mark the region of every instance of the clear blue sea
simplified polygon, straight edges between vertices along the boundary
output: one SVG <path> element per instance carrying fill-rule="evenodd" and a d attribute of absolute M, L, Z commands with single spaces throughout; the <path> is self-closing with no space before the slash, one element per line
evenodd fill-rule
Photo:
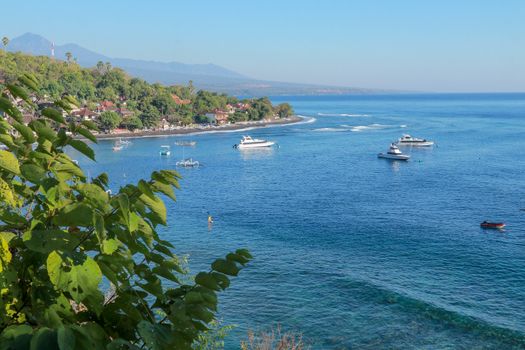
<path fill-rule="evenodd" d="M 290 102 L 298 114 L 311 118 L 308 123 L 235 132 L 173 137 L 134 139 L 132 145 L 120 152 L 111 152 L 112 142 L 103 140 L 96 147 L 98 162 L 80 161 L 93 177 L 104 170 L 110 174 L 112 189 L 148 176 L 154 169 L 173 168 L 182 155 L 182 148 L 174 145 L 175 140 L 197 140 L 195 148 L 184 148 L 185 156 L 191 156 L 205 164 L 200 169 L 181 170 L 183 177 L 177 203 L 169 203 L 169 228 L 162 229 L 161 235 L 175 244 L 178 254 L 189 255 L 192 271 L 206 268 L 212 260 L 240 247 L 249 248 L 255 259 L 232 283 L 232 288 L 221 294 L 220 316 L 224 324 L 238 325 L 227 340 L 226 349 L 237 349 L 248 329 L 266 329 L 278 323 L 286 330 L 299 331 L 314 349 L 525 349 L 525 210 L 525 160 L 525 94 L 433 94 L 425 95 L 393 95 L 276 97 L 273 102 Z M 406 164 L 377 158 L 377 153 L 385 151 L 390 143 L 405 133 L 434 140 L 437 145 L 428 149 L 405 149 L 412 157 Z M 239 151 L 231 148 L 244 134 L 274 140 L 281 147 L 268 150 Z M 480 230 L 479 223 L 484 220 L 503 221 L 508 225 L 504 232 Z M 172 145 L 172 157 L 159 158 L 158 149 L 163 143 Z M 211 232 L 207 226 L 207 211 L 216 218 Z"/>

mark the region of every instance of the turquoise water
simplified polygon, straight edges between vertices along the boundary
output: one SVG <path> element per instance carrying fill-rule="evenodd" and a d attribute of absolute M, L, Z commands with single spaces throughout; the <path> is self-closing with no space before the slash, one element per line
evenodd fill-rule
<path fill-rule="evenodd" d="M 98 163 L 81 162 L 93 176 L 104 170 L 110 174 L 112 188 L 146 177 L 154 169 L 173 168 L 182 155 L 182 148 L 173 144 L 177 140 L 197 140 L 196 148 L 184 148 L 185 154 L 205 163 L 202 168 L 182 170 L 183 179 L 177 202 L 169 205 L 170 227 L 161 231 L 162 236 L 175 244 L 179 253 L 189 255 L 192 269 L 196 271 L 227 252 L 240 247 L 248 247 L 256 258 L 221 296 L 221 317 L 224 323 L 238 325 L 227 341 L 227 349 L 237 349 L 248 328 L 263 329 L 279 323 L 287 330 L 301 331 L 314 349 L 525 349 L 525 210 L 525 156 L 525 94 L 465 95 L 401 95 L 273 98 L 275 102 L 289 101 L 299 114 L 312 118 L 309 123 L 251 130 L 249 135 L 276 140 L 280 147 L 268 150 L 239 151 L 231 148 L 245 132 L 218 133 L 192 136 L 136 139 L 131 146 L 118 153 L 111 152 L 111 142 L 103 141 L 97 147 Z M 407 149 L 413 158 L 405 164 L 376 158 L 378 153 L 385 151 L 389 143 L 404 133 L 435 140 L 437 145 L 429 149 Z M 485 219 L 507 222 L 505 232 L 480 230 L 479 223 Z M 157 151 L 162 144 L 172 145 L 172 157 L 160 158 Z M 207 231 L 207 211 L 215 217 L 214 229 Z"/>

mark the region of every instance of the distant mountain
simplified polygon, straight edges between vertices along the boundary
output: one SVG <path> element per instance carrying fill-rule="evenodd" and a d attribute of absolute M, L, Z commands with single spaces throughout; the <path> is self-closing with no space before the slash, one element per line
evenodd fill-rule
<path fill-rule="evenodd" d="M 54 45 L 56 59 L 65 60 L 66 53 L 70 52 L 80 65 L 86 67 L 94 67 L 99 61 L 109 62 L 114 66 L 124 69 L 128 74 L 141 78 L 149 82 L 157 82 L 169 85 L 174 84 L 186 84 L 191 79 L 197 88 L 238 95 L 256 96 L 271 95 L 298 95 L 363 93 L 380 92 L 379 90 L 339 87 L 292 83 L 264 81 L 250 78 L 236 72 L 214 64 L 188 64 L 177 62 L 162 62 L 121 58 L 112 58 L 82 47 L 76 44 Z M 49 40 L 39 35 L 31 33 L 26 33 L 18 37 L 12 39 L 7 47 L 7 51 L 28 53 L 34 55 L 50 56 L 53 43 Z"/>
<path fill-rule="evenodd" d="M 106 62 L 111 62 L 112 65 L 127 70 L 135 69 L 143 71 L 168 72 L 177 74 L 198 75 L 234 78 L 244 79 L 246 77 L 238 73 L 213 64 L 187 64 L 176 62 L 160 62 L 119 58 L 112 58 L 87 49 L 75 44 L 55 45 L 55 58 L 64 60 L 67 52 L 70 52 L 80 65 L 87 67 L 95 66 L 99 61 Z M 36 34 L 26 33 L 11 40 L 8 46 L 8 50 L 14 52 L 19 51 L 36 55 L 51 56 L 52 41 Z"/>

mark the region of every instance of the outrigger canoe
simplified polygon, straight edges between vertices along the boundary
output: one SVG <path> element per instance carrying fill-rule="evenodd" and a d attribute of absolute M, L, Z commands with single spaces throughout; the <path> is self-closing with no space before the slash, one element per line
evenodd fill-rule
<path fill-rule="evenodd" d="M 496 223 L 483 221 L 480 225 L 482 228 L 491 229 L 502 229 L 506 226 L 505 223 Z"/>

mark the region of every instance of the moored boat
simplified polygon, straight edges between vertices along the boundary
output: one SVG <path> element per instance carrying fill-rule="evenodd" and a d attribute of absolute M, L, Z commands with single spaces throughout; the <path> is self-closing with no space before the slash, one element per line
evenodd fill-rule
<path fill-rule="evenodd" d="M 248 136 L 243 136 L 243 139 L 241 140 L 239 144 L 234 145 L 234 148 L 244 149 L 253 148 L 272 147 L 275 143 L 276 142 L 266 140 L 258 139 L 253 139 L 252 137 Z"/>
<path fill-rule="evenodd" d="M 412 146 L 427 147 L 431 146 L 435 143 L 434 142 L 429 140 L 413 137 L 411 135 L 405 134 L 400 138 L 398 139 L 397 144 L 397 145 L 402 146 Z"/>
<path fill-rule="evenodd" d="M 200 165 L 199 161 L 193 160 L 192 158 L 189 158 L 176 162 L 176 166 L 190 168 L 197 167 L 201 166 Z"/>
<path fill-rule="evenodd" d="M 405 161 L 409 159 L 411 157 L 408 155 L 406 155 L 401 152 L 397 146 L 393 143 L 390 146 L 389 150 L 385 153 L 379 153 L 377 157 L 382 158 L 394 160 L 401 160 Z"/>
<path fill-rule="evenodd" d="M 159 153 L 162 156 L 169 156 L 171 154 L 170 147 L 169 145 L 162 145 L 160 150 Z"/>
<path fill-rule="evenodd" d="M 180 146 L 187 146 L 191 147 L 195 146 L 197 142 L 195 141 L 177 141 L 176 140 L 175 145 Z"/>
<path fill-rule="evenodd" d="M 480 225 L 481 228 L 490 229 L 503 229 L 506 225 L 505 223 L 499 222 L 493 222 L 483 221 Z"/>
<path fill-rule="evenodd" d="M 126 140 L 121 138 L 119 138 L 117 142 L 118 144 L 123 146 L 127 146 L 131 145 L 132 142 L 130 140 Z"/>

